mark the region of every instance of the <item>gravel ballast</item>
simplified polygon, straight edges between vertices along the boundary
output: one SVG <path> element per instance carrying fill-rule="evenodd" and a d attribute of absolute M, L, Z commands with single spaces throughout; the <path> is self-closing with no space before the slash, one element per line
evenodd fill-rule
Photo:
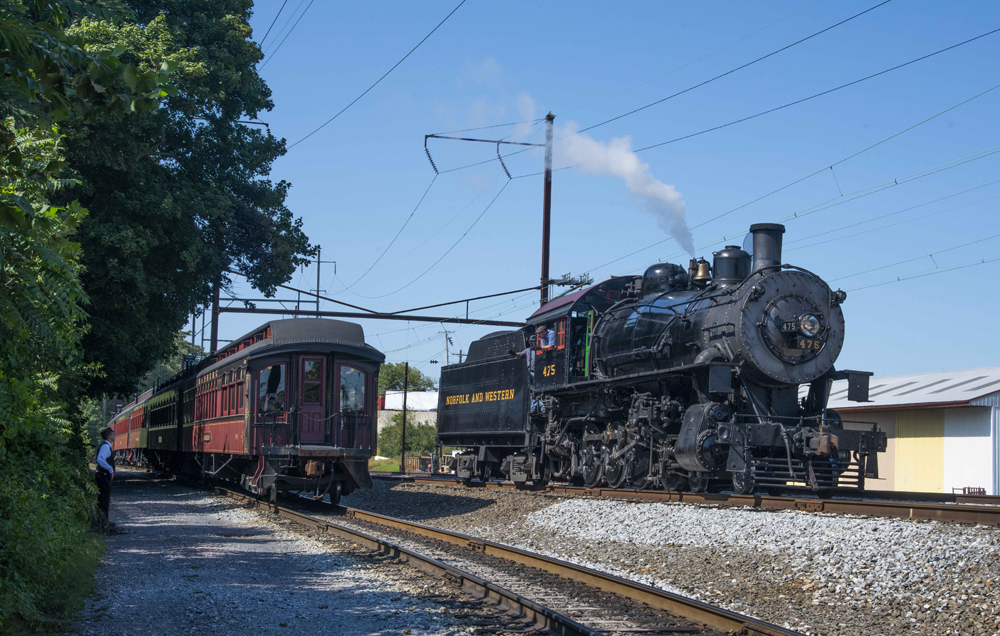
<path fill-rule="evenodd" d="M 442 589 L 440 582 L 396 561 L 372 556 L 348 541 L 309 538 L 265 513 L 239 508 L 231 500 L 140 476 L 115 482 L 110 516 L 124 534 L 109 535 L 103 562 L 96 573 L 96 589 L 73 627 L 73 633 L 105 636 L 189 634 L 306 634 L 460 636 L 475 634 L 476 624 L 502 624 L 510 618 Z"/>
<path fill-rule="evenodd" d="M 789 511 L 768 511 L 674 503 L 625 502 L 494 489 L 423 486 L 378 482 L 374 491 L 359 491 L 343 501 L 346 505 L 407 518 L 550 555 L 680 593 L 808 633 L 825 635 L 916 634 L 1000 635 L 1000 528 Z"/>

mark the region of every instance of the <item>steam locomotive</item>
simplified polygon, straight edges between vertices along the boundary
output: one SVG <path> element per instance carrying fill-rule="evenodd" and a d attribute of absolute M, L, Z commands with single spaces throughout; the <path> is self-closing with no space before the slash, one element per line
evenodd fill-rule
<path fill-rule="evenodd" d="M 781 264 L 782 224 L 754 224 L 745 247 L 729 246 L 714 254 L 714 263 L 693 259 L 688 269 L 667 262 L 651 266 L 642 276 L 615 277 L 545 304 L 529 318 L 526 329 L 493 333 L 472 344 L 466 361 L 442 369 L 438 410 L 438 444 L 465 449 L 454 460 L 457 476 L 466 480 L 502 475 L 520 485 L 543 484 L 555 479 L 590 486 L 658 488 L 699 492 L 726 488 L 742 494 L 765 490 L 849 488 L 863 490 L 866 478 L 878 478 L 877 453 L 886 449 L 886 437 L 874 423 L 846 422 L 827 406 L 834 380 L 847 380 L 848 400 L 867 402 L 870 372 L 835 370 L 834 365 L 845 341 L 844 291 L 834 291 L 818 276 L 797 266 Z M 533 348 L 536 325 L 555 331 L 555 343 L 524 357 L 510 354 Z"/>

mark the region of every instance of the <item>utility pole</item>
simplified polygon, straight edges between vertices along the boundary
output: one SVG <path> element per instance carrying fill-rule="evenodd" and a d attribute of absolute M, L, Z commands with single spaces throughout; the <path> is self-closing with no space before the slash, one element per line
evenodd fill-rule
<path fill-rule="evenodd" d="M 214 354 L 217 350 L 218 346 L 219 307 L 220 301 L 220 293 L 221 281 L 217 280 L 214 288 L 212 304 L 211 332 L 210 347 L 210 354 Z"/>
<path fill-rule="evenodd" d="M 406 428 L 407 406 L 408 378 L 408 362 L 406 362 L 404 366 L 403 410 L 402 415 L 401 454 L 401 464 L 400 468 L 402 473 L 406 473 L 405 459 L 406 455 Z"/>
<path fill-rule="evenodd" d="M 449 345 L 453 344 L 452 340 L 450 336 L 450 332 L 442 325 L 443 331 L 438 333 L 442 333 L 445 337 L 446 357 L 446 365 L 450 365 L 450 352 Z"/>
<path fill-rule="evenodd" d="M 541 280 L 541 305 L 547 304 L 549 298 L 548 282 L 549 278 L 550 232 L 551 206 L 553 123 L 555 117 L 550 111 L 545 118 L 545 147 L 544 170 L 543 212 L 542 247 Z"/>
<path fill-rule="evenodd" d="M 459 364 L 463 363 L 462 362 L 463 354 L 463 350 L 460 349 L 459 356 Z"/>
<path fill-rule="evenodd" d="M 334 265 L 334 274 L 336 277 L 336 261 L 322 261 L 321 256 L 321 247 L 317 247 L 317 258 L 316 262 L 317 270 L 317 280 L 315 292 L 316 296 L 315 301 L 316 311 L 320 312 L 320 304 L 321 300 L 320 295 L 325 291 L 320 288 L 321 282 L 321 265 L 324 263 L 329 263 Z M 299 296 L 301 299 L 301 292 Z"/>

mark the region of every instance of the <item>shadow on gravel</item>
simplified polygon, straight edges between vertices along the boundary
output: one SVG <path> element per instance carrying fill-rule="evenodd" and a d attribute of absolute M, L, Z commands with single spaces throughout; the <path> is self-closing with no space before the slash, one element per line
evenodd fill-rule
<path fill-rule="evenodd" d="M 407 490 L 404 497 L 385 497 L 386 491 L 397 491 L 398 484 L 384 490 L 377 488 L 364 491 L 356 491 L 341 501 L 342 505 L 367 510 L 381 514 L 419 522 L 460 515 L 477 511 L 497 503 L 495 498 L 478 498 L 459 495 L 449 488 L 440 493 L 432 492 L 419 492 Z"/>
<path fill-rule="evenodd" d="M 388 632 L 401 633 L 403 628 L 424 629 L 431 625 L 425 613 L 406 617 L 405 612 L 417 598 L 386 585 L 380 579 L 357 574 L 364 563 L 336 551 L 307 551 L 263 524 L 236 524 L 224 520 L 232 505 L 209 498 L 205 492 L 185 490 L 174 484 L 137 479 L 121 498 L 118 504 L 131 510 L 120 525 L 124 533 L 110 539 L 105 564 L 116 573 L 108 583 L 123 588 L 117 591 L 103 590 L 113 611 L 96 611 L 86 618 L 101 623 L 100 633 L 163 634 L 186 633 L 207 624 L 237 633 L 329 633 L 357 635 Z M 115 502 L 113 498 L 111 517 L 115 518 Z"/>

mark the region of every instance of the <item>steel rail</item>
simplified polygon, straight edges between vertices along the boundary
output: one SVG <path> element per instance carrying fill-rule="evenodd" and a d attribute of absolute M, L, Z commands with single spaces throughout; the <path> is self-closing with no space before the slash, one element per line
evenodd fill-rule
<path fill-rule="evenodd" d="M 266 508 L 286 519 L 352 542 L 412 566 L 434 577 L 451 581 L 467 593 L 479 599 L 487 600 L 526 622 L 559 635 L 568 636 L 601 636 L 601 632 L 593 630 L 564 615 L 536 603 L 522 596 L 430 557 L 357 530 L 306 515 L 296 511 L 257 500 L 253 497 L 224 488 L 216 487 L 215 492 L 259 508 Z"/>
<path fill-rule="evenodd" d="M 906 501 L 907 496 L 927 498 L 931 493 L 890 493 L 895 499 L 849 498 L 832 498 L 680 492 L 628 489 L 590 488 L 565 485 L 549 485 L 544 487 L 525 488 L 520 490 L 570 496 L 583 496 L 631 501 L 692 503 L 773 510 L 792 510 L 915 520 L 1000 526 L 1000 501 L 1000 497 L 975 495 L 950 495 L 957 503 L 917 501 Z M 464 482 L 455 478 L 441 478 L 379 475 L 373 473 L 372 477 L 404 480 L 418 485 L 453 486 Z M 489 488 L 517 488 L 514 484 L 506 482 L 471 482 L 470 487 Z"/>
<path fill-rule="evenodd" d="M 751 636 L 803 636 L 799 632 L 686 597 L 595 570 L 517 548 L 442 529 L 358 509 L 336 506 L 335 510 L 349 518 L 393 528 L 534 568 L 639 602 L 715 629 Z M 599 635 L 603 632 L 593 630 L 517 594 L 431 558 L 359 531 L 284 508 L 258 501 L 251 497 L 222 488 L 215 488 L 217 492 L 272 510 L 283 517 L 330 533 L 414 565 L 432 575 L 456 581 L 469 592 L 480 597 L 487 596 L 536 621 L 554 633 Z"/>

